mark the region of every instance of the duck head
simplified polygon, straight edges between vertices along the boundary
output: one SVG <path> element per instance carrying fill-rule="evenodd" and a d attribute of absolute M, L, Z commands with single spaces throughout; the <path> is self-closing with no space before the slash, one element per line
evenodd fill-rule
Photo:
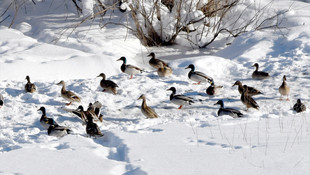
<path fill-rule="evenodd" d="M 104 73 L 99 73 L 101 74 L 96 77 L 102 77 L 105 81 L 106 75 Z"/>
<path fill-rule="evenodd" d="M 241 86 L 242 86 L 242 84 L 239 80 L 235 82 L 232 87 L 236 85 Z"/>
<path fill-rule="evenodd" d="M 25 79 L 30 83 L 30 77 L 27 75 Z"/>
<path fill-rule="evenodd" d="M 151 52 L 148 56 L 149 57 L 155 58 L 155 53 Z"/>
<path fill-rule="evenodd" d="M 141 100 L 139 99 L 145 100 L 145 95 L 143 94 L 136 100 Z"/>
<path fill-rule="evenodd" d="M 64 87 L 65 83 L 62 79 L 60 82 L 55 85 L 63 85 Z"/>
<path fill-rule="evenodd" d="M 84 109 L 82 105 L 81 105 L 79 106 L 78 106 L 77 110 L 81 112 L 85 110 Z"/>
<path fill-rule="evenodd" d="M 256 63 L 253 65 L 251 66 L 256 68 L 257 71 L 259 67 L 259 65 L 260 64 Z"/>
<path fill-rule="evenodd" d="M 190 67 L 191 71 L 195 71 L 195 66 L 192 64 L 189 65 L 189 66 L 184 69 L 189 69 Z"/>
<path fill-rule="evenodd" d="M 42 111 L 43 115 L 45 115 L 46 111 L 45 107 L 41 107 L 36 111 Z"/>
<path fill-rule="evenodd" d="M 218 100 L 220 101 L 216 101 L 218 102 L 213 105 L 221 105 L 219 106 L 224 107 L 224 104 L 222 100 Z"/>
<path fill-rule="evenodd" d="M 36 111 L 43 111 L 41 112 L 45 111 L 45 107 L 41 107 Z"/>
<path fill-rule="evenodd" d="M 288 80 L 286 79 L 286 75 L 283 76 L 283 81 L 284 81 Z"/>
<path fill-rule="evenodd" d="M 126 64 L 126 58 L 123 56 L 116 61 L 123 61 L 124 64 Z"/>
<path fill-rule="evenodd" d="M 176 88 L 174 87 L 170 87 L 172 88 L 167 89 L 168 92 L 169 90 L 173 92 L 174 95 L 176 92 Z"/>
<path fill-rule="evenodd" d="M 301 104 L 301 100 L 299 99 L 297 99 L 297 104 Z"/>

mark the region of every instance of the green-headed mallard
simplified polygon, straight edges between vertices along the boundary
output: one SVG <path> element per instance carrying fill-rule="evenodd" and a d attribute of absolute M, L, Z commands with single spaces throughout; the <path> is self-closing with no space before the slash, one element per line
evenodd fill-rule
<path fill-rule="evenodd" d="M 259 67 L 258 63 L 256 63 L 253 65 L 251 66 L 256 68 L 254 72 L 252 74 L 252 78 L 254 79 L 261 80 L 269 78 L 271 76 L 267 73 L 262 71 L 258 71 Z"/>
<path fill-rule="evenodd" d="M 143 114 L 144 115 L 148 118 L 156 118 L 160 117 L 158 115 L 151 107 L 147 106 L 146 101 L 145 95 L 142 94 L 138 99 L 138 100 L 141 99 L 143 100 L 141 107 L 141 110 Z"/>
<path fill-rule="evenodd" d="M 125 57 L 122 57 L 116 61 L 123 61 L 123 64 L 121 66 L 121 71 L 129 75 L 130 75 L 130 79 L 134 78 L 133 77 L 133 75 L 135 75 L 139 73 L 142 73 L 143 70 L 135 66 L 128 64 L 127 66 L 126 63 L 127 62 Z"/>
<path fill-rule="evenodd" d="M 45 107 L 39 107 L 41 108 L 37 110 L 40 111 L 42 111 L 42 115 L 40 119 L 40 123 L 41 125 L 44 129 L 48 129 L 50 126 L 51 125 L 60 126 L 53 120 L 55 119 L 49 118 L 46 116 L 46 111 Z"/>
<path fill-rule="evenodd" d="M 218 102 L 213 105 L 220 105 L 220 109 L 218 111 L 218 116 L 227 115 L 228 115 L 235 118 L 237 117 L 241 117 L 244 115 L 241 112 L 235 109 L 231 108 L 224 108 L 224 102 L 221 100 L 218 101 Z"/>
<path fill-rule="evenodd" d="M 244 85 L 243 88 L 243 92 L 241 96 L 241 100 L 244 105 L 245 105 L 248 111 L 248 108 L 254 108 L 258 110 L 259 108 L 259 107 L 255 100 L 249 95 L 248 94 L 248 89 L 247 85 Z"/>
<path fill-rule="evenodd" d="M 50 125 L 48 129 L 48 134 L 49 136 L 62 137 L 66 135 L 71 133 L 71 131 L 68 127 L 62 126 Z"/>
<path fill-rule="evenodd" d="M 117 93 L 117 92 L 116 88 L 119 87 L 117 84 L 110 80 L 106 80 L 106 75 L 103 73 L 102 73 L 96 77 L 102 77 L 102 80 L 100 81 L 100 85 L 103 89 L 103 91 L 111 91 L 115 96 Z"/>
<path fill-rule="evenodd" d="M 4 104 L 4 98 L 0 93 L 0 110 Z"/>
<path fill-rule="evenodd" d="M 212 96 L 218 94 L 219 90 L 224 87 L 222 86 L 217 86 L 215 85 L 213 80 L 211 80 L 211 84 L 206 90 L 206 92 L 207 94 Z"/>
<path fill-rule="evenodd" d="M 159 62 L 159 67 L 157 71 L 159 77 L 166 77 L 171 75 L 173 71 L 172 70 L 170 67 L 164 66 L 162 62 Z"/>
<path fill-rule="evenodd" d="M 152 57 L 151 58 L 149 61 L 149 64 L 153 67 L 157 69 L 160 68 L 160 63 L 162 63 L 164 67 L 169 67 L 167 63 L 159 59 L 156 59 L 155 57 L 155 53 L 151 52 L 148 56 Z"/>
<path fill-rule="evenodd" d="M 90 137 L 94 136 L 92 137 L 100 137 L 104 135 L 100 130 L 97 124 L 93 122 L 93 118 L 91 116 L 87 116 L 87 123 L 86 128 L 86 132 Z"/>
<path fill-rule="evenodd" d="M 74 93 L 70 91 L 67 91 L 66 88 L 65 83 L 62 79 L 57 85 L 62 85 L 61 94 L 62 97 L 68 101 L 70 102 L 65 105 L 71 105 L 73 101 L 74 102 L 79 102 L 81 101 L 79 97 Z"/>
<path fill-rule="evenodd" d="M 282 96 L 287 96 L 287 100 L 286 98 L 287 102 L 289 100 L 289 96 L 288 98 L 290 92 L 290 88 L 288 86 L 286 82 L 286 77 L 284 74 L 283 79 L 283 81 L 280 87 L 279 86 L 279 91 L 281 95 L 280 100 L 282 100 Z"/>
<path fill-rule="evenodd" d="M 36 87 L 35 84 L 34 84 L 30 82 L 30 78 L 27 74 L 26 78 L 27 82 L 25 86 L 25 92 L 27 92 L 32 93 L 36 91 Z"/>
<path fill-rule="evenodd" d="M 252 87 L 248 86 L 247 85 L 248 91 L 248 95 L 251 96 L 262 94 L 263 93 L 258 90 Z M 233 86 L 238 85 L 238 90 L 241 95 L 243 91 L 243 86 L 241 82 L 240 81 L 236 81 L 233 85 Z"/>
<path fill-rule="evenodd" d="M 205 74 L 201 72 L 197 71 L 195 71 L 195 66 L 192 64 L 189 65 L 189 66 L 184 69 L 186 69 L 190 68 L 191 70 L 188 74 L 189 79 L 193 80 L 194 81 L 198 83 L 196 84 L 200 84 L 202 82 L 210 82 L 214 79 L 212 77 L 208 76 Z"/>
<path fill-rule="evenodd" d="M 178 109 L 181 109 L 183 105 L 192 105 L 190 104 L 194 103 L 193 98 L 185 96 L 186 95 L 175 95 L 176 93 L 176 88 L 174 87 L 169 88 L 171 89 L 166 89 L 172 91 L 172 94 L 170 96 L 170 101 L 175 104 L 180 106 L 179 107 Z"/>
<path fill-rule="evenodd" d="M 298 99 L 296 104 L 293 106 L 293 110 L 297 112 L 297 113 L 301 112 L 306 111 L 306 106 L 302 103 L 300 99 Z"/>

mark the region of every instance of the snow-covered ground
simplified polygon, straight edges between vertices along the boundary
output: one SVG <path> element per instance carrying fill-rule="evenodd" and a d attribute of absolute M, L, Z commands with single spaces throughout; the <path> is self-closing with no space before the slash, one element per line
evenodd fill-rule
<path fill-rule="evenodd" d="M 272 3 L 275 10 L 291 7 L 290 11 L 286 13 L 283 24 L 286 28 L 279 31 L 270 30 L 250 32 L 237 37 L 228 47 L 211 55 L 212 50 L 180 47 L 144 48 L 135 37 L 123 28 L 113 25 L 100 29 L 96 21 L 87 22 L 80 26 L 68 37 L 70 30 L 64 30 L 69 26 L 77 24 L 79 20 L 73 12 L 65 12 L 59 5 L 44 1 L 34 6 L 27 6 L 27 14 L 18 16 L 12 28 L 8 29 L 6 20 L 0 28 L 0 93 L 5 97 L 5 104 L 0 110 L 0 174 L 103 174 L 112 175 L 125 174 L 129 175 L 198 174 L 310 174 L 310 131 L 309 111 L 297 114 L 291 109 L 299 97 L 309 109 L 310 86 L 310 2 L 280 1 Z M 87 137 L 84 126 L 79 118 L 65 111 L 64 107 L 75 109 L 80 105 L 86 106 L 95 100 L 102 103 L 103 122 L 98 124 L 105 136 L 96 139 Z M 187 76 L 189 70 L 184 68 L 193 63 L 197 69 L 214 78 L 216 85 L 224 85 L 220 94 L 214 97 L 206 95 L 207 84 L 195 85 Z M 50 137 L 40 125 L 41 112 L 36 111 L 42 106 L 46 108 L 48 116 L 54 118 L 59 124 L 69 126 L 73 133 L 62 138 Z M 236 80 L 260 90 L 265 94 L 253 97 L 260 106 L 259 110 L 251 109 L 247 111 L 241 101 L 237 88 L 232 86 Z M 154 70 L 149 66 L 147 54 L 154 51 L 157 57 L 167 61 L 174 71 L 172 76 L 165 78 L 159 78 Z M 184 94 L 194 98 L 195 103 L 180 110 L 169 101 L 170 92 L 165 89 L 175 86 L 178 94 Z M 66 101 L 60 96 L 60 86 L 56 85 L 61 79 L 67 83 L 67 89 L 73 91 L 82 98 L 81 104 L 75 103 L 69 107 L 65 106 Z M 131 79 L 120 71 L 121 62 L 115 61 L 122 56 L 127 57 L 128 63 L 142 67 L 146 71 Z M 220 99 L 224 100 L 226 106 L 238 109 L 244 114 L 243 118 L 236 119 L 229 116 L 217 116 L 218 106 L 212 105 Z M 100 90 L 99 84 L 101 79 L 96 77 L 102 73 L 119 85 L 117 96 Z M 146 94 L 147 103 L 161 116 L 156 119 L 146 119 L 140 111 L 141 101 L 136 99 L 142 94 Z M 282 82 L 283 75 L 287 75 L 287 82 L 291 89 L 290 101 L 280 101 L 278 89 Z M 263 81 L 252 80 L 251 75 L 254 70 L 251 66 L 256 62 L 260 64 L 260 69 L 270 73 L 271 78 Z M 28 74 L 37 88 L 37 92 L 30 94 L 24 92 L 25 78 Z M 0 7 L 0 12 L 7 8 L 6 4 Z M 49 7 L 47 11 L 41 7 Z"/>

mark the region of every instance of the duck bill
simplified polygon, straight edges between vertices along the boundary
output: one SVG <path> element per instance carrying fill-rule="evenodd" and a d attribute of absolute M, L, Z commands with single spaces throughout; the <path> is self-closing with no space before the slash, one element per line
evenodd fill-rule
<path fill-rule="evenodd" d="M 152 55 L 150 54 L 146 56 L 150 57 Z"/>
<path fill-rule="evenodd" d="M 190 67 L 189 66 L 184 69 L 189 69 Z"/>

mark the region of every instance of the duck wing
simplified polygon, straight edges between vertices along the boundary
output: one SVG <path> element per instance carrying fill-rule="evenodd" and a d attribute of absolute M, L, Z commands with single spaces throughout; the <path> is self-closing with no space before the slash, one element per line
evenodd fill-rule
<path fill-rule="evenodd" d="M 251 95 L 256 95 L 261 94 L 263 93 L 253 87 L 248 86 L 248 94 Z"/>
<path fill-rule="evenodd" d="M 190 103 L 194 103 L 193 98 L 183 95 L 174 95 L 173 98 L 177 100 L 180 100 L 185 101 Z"/>
<path fill-rule="evenodd" d="M 243 115 L 240 111 L 232 108 L 223 108 L 221 109 L 229 115 L 235 117 L 242 117 Z"/>
<path fill-rule="evenodd" d="M 159 116 L 158 115 L 152 108 L 147 106 L 145 109 L 146 114 L 147 112 L 147 117 L 150 118 L 158 118 Z"/>
<path fill-rule="evenodd" d="M 135 66 L 128 64 L 127 66 L 126 64 L 126 69 L 134 69 L 142 72 L 142 69 L 139 68 Z"/>
<path fill-rule="evenodd" d="M 197 71 L 196 71 L 192 73 L 192 77 L 193 75 L 196 76 L 202 77 L 210 82 L 214 79 L 213 78 L 209 76 L 204 73 Z"/>

